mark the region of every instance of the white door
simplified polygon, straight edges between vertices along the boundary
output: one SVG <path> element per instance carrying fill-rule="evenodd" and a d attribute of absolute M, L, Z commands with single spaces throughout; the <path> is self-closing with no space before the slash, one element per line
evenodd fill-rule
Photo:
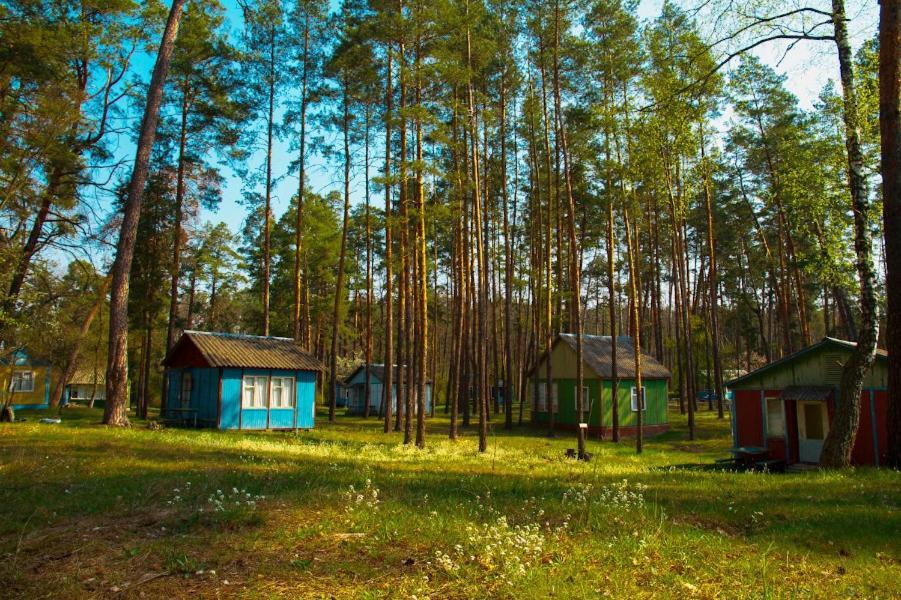
<path fill-rule="evenodd" d="M 798 402 L 799 456 L 800 462 L 819 463 L 823 442 L 829 429 L 826 403 L 820 401 L 806 402 Z"/>

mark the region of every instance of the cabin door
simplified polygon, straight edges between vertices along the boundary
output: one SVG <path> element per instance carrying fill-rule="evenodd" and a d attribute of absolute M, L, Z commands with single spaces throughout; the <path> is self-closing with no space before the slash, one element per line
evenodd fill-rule
<path fill-rule="evenodd" d="M 797 406 L 798 416 L 799 444 L 799 462 L 819 463 L 823 442 L 829 429 L 826 403 L 820 401 L 800 401 Z"/>

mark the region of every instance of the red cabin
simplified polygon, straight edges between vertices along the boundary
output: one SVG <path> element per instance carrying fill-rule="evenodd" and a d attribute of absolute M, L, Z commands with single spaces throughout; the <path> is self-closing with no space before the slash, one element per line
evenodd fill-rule
<path fill-rule="evenodd" d="M 828 337 L 817 343 L 727 383 L 727 387 L 733 392 L 732 429 L 735 447 L 763 447 L 769 450 L 770 457 L 785 460 L 787 464 L 798 463 L 818 464 L 824 438 L 829 431 L 843 367 L 856 343 Z M 875 362 L 865 378 L 860 398 L 860 424 L 852 455 L 852 464 L 878 466 L 886 461 L 887 449 L 887 352 L 878 349 Z"/>

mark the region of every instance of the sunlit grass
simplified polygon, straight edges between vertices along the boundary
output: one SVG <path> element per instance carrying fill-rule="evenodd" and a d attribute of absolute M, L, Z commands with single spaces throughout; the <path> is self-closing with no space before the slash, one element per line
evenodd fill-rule
<path fill-rule="evenodd" d="M 685 440 L 684 419 L 673 413 L 674 430 L 648 442 L 638 457 L 631 442 L 589 441 L 590 463 L 564 458 L 565 449 L 575 446 L 570 433 L 551 437 L 524 427 L 508 434 L 496 423 L 486 453 L 479 455 L 472 430 L 455 443 L 446 439 L 447 421 L 440 415 L 429 422 L 428 448 L 403 447 L 400 434 L 383 434 L 377 420 L 340 417 L 335 425 L 320 418 L 314 431 L 246 433 L 144 428 L 141 422 L 124 431 L 99 426 L 100 411 L 70 409 L 61 425 L 42 425 L 33 414 L 27 422 L 0 426 L 0 497 L 6 518 L 0 522 L 0 583 L 9 595 L 75 597 L 120 593 L 151 596 L 333 597 L 558 597 L 637 596 L 758 597 L 901 597 L 901 473 L 873 469 L 779 475 L 722 472 L 708 468 L 729 449 L 728 423 L 701 412 L 698 442 Z"/>

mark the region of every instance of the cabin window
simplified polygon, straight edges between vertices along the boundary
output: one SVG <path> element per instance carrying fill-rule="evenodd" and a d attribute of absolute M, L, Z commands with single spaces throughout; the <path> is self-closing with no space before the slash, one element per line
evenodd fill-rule
<path fill-rule="evenodd" d="M 547 387 L 545 382 L 537 382 L 534 384 L 538 388 L 536 412 L 547 412 Z M 553 410 L 556 414 L 559 408 L 558 403 L 558 386 L 556 382 L 552 384 L 552 398 Z"/>
<path fill-rule="evenodd" d="M 13 373 L 10 387 L 10 391 L 13 392 L 29 393 L 34 391 L 34 373 L 31 371 L 19 371 Z"/>
<path fill-rule="evenodd" d="M 785 433 L 785 423 L 782 402 L 778 397 L 766 398 L 767 418 L 767 437 L 784 437 Z"/>
<path fill-rule="evenodd" d="M 630 398 L 631 396 L 631 409 L 634 413 L 638 411 L 639 401 L 637 392 L 637 388 L 633 386 L 631 389 Z M 641 392 L 641 397 L 640 402 L 642 411 L 647 411 L 646 398 L 646 387 L 642 385 Z"/>
<path fill-rule="evenodd" d="M 243 383 L 242 407 L 247 408 L 267 408 L 269 387 L 268 377 L 264 376 L 244 376 Z"/>
<path fill-rule="evenodd" d="M 294 404 L 293 397 L 294 379 L 290 377 L 272 377 L 271 382 L 271 408 L 292 408 Z"/>
<path fill-rule="evenodd" d="M 590 388 L 587 386 L 583 386 L 583 394 L 584 411 L 585 415 L 590 415 L 591 411 L 592 403 L 590 392 Z M 574 393 L 573 403 L 574 412 L 578 413 L 578 399 Z"/>
<path fill-rule="evenodd" d="M 182 407 L 189 407 L 191 402 L 192 380 L 192 373 L 188 371 L 182 373 L 180 395 L 180 402 Z"/>

